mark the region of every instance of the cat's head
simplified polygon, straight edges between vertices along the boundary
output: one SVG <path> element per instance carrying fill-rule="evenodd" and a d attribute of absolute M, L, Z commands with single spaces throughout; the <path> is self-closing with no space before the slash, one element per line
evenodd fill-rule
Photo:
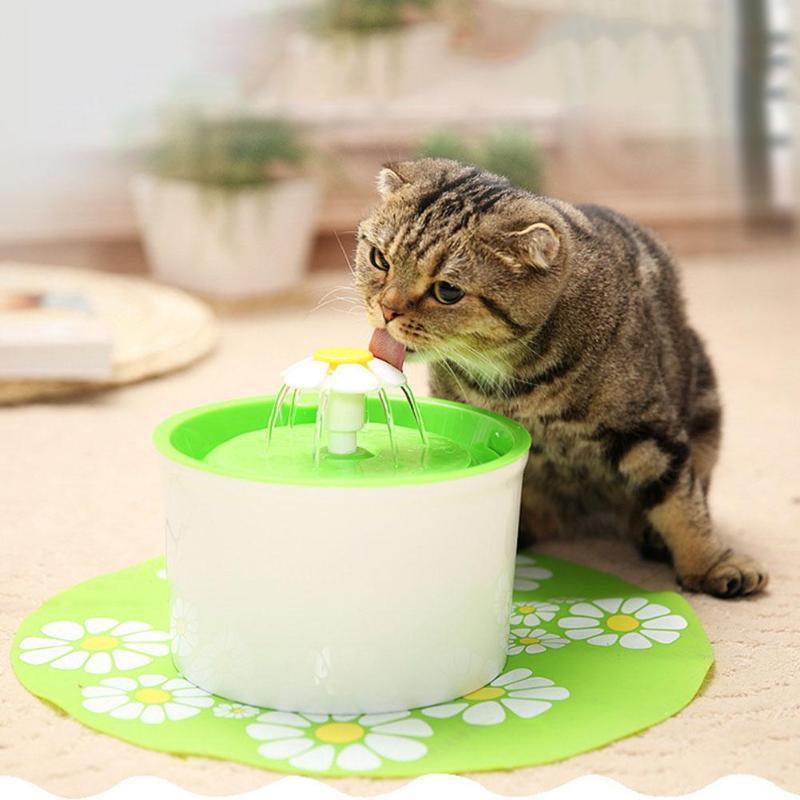
<path fill-rule="evenodd" d="M 386 328 L 392 337 L 426 360 L 452 359 L 477 368 L 489 353 L 509 350 L 527 333 L 543 323 L 558 296 L 566 278 L 569 247 L 565 219 L 553 202 L 512 187 L 505 178 L 445 159 L 424 159 L 386 165 L 378 175 L 379 204 L 359 226 L 355 266 L 356 282 L 366 302 L 369 320 L 375 328 Z"/>

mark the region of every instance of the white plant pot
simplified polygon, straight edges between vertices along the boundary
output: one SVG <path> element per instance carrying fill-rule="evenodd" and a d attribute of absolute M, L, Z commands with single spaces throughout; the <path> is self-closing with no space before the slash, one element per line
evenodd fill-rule
<path fill-rule="evenodd" d="M 263 415 L 252 399 L 239 417 L 225 404 L 195 410 L 163 422 L 155 434 L 166 482 L 167 568 L 172 593 L 173 651 L 177 668 L 192 682 L 221 696 L 263 707 L 319 713 L 381 712 L 431 705 L 472 692 L 495 678 L 505 664 L 522 476 L 530 441 L 523 429 L 510 421 L 515 450 L 499 458 L 497 467 L 465 468 L 463 477 L 393 486 L 282 485 L 227 475 L 186 453 L 196 447 L 205 452 L 216 435 L 203 432 L 205 414 L 230 415 L 221 426 L 227 438 L 250 429 Z M 420 401 L 424 416 L 427 403 L 442 405 L 443 401 Z M 487 440 L 500 435 L 485 427 Z M 448 403 L 460 414 L 465 407 Z"/>
<path fill-rule="evenodd" d="M 165 179 L 150 175 L 137 175 L 133 182 L 134 203 L 149 261 L 154 274 L 159 280 L 202 293 L 223 298 L 234 298 L 268 293 L 294 286 L 303 274 L 316 224 L 320 193 L 317 183 L 309 179 L 280 180 L 262 187 L 233 190 L 199 185 L 189 181 Z"/>

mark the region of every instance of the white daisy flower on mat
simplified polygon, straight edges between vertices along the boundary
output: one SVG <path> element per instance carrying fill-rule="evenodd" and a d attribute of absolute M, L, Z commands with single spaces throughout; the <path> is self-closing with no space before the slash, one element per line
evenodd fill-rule
<path fill-rule="evenodd" d="M 150 663 L 153 658 L 168 655 L 169 634 L 155 629 L 149 624 L 137 621 L 119 621 L 113 618 L 96 617 L 87 619 L 82 623 L 63 620 L 48 623 L 41 628 L 42 637 L 26 637 L 20 644 L 20 660 L 31 665 L 49 664 L 53 668 L 64 670 L 82 669 L 91 674 L 108 674 L 114 668 L 122 671 L 140 668 Z"/>
<path fill-rule="evenodd" d="M 240 719 L 249 718 L 257 715 L 261 711 L 257 707 L 236 703 L 226 703 L 218 703 L 213 709 L 214 716 L 225 718 L 236 718 Z"/>
<path fill-rule="evenodd" d="M 572 639 L 585 640 L 590 644 L 600 646 L 611 646 L 616 644 L 629 649 L 646 649 L 652 647 L 653 643 L 670 644 L 679 638 L 679 631 L 685 629 L 688 623 L 684 617 L 671 613 L 669 608 L 640 597 L 628 598 L 608 598 L 579 603 L 570 608 L 571 615 L 558 620 L 558 625 L 565 630 L 567 636 Z"/>
<path fill-rule="evenodd" d="M 560 649 L 571 642 L 543 629 L 517 628 L 510 631 L 507 651 L 507 655 L 516 655 L 524 652 L 528 654 L 535 654 L 544 652 L 548 649 Z"/>
<path fill-rule="evenodd" d="M 509 622 L 513 625 L 524 625 L 534 627 L 540 625 L 544 622 L 551 621 L 559 610 L 559 606 L 551 602 L 542 602 L 533 601 L 529 602 L 514 602 Z"/>
<path fill-rule="evenodd" d="M 539 581 L 551 578 L 553 574 L 549 569 L 538 566 L 534 558 L 525 554 L 518 554 L 516 557 L 516 564 L 514 586 L 514 590 L 519 591 L 531 591 L 539 588 Z"/>
<path fill-rule="evenodd" d="M 168 678 L 162 674 L 139 675 L 135 678 L 124 677 L 103 679 L 98 685 L 88 686 L 82 690 L 84 708 L 95 713 L 108 714 L 115 719 L 126 720 L 137 720 L 146 724 L 160 724 L 166 721 L 178 721 L 197 715 L 202 709 L 214 706 L 214 700 L 209 693 L 181 678 Z"/>
<path fill-rule="evenodd" d="M 553 701 L 563 700 L 569 697 L 569 690 L 554 685 L 554 681 L 541 677 L 534 677 L 531 669 L 519 668 L 502 674 L 489 684 L 455 701 L 422 709 L 421 713 L 427 716 L 437 718 L 449 718 L 461 715 L 464 722 L 473 725 L 488 726 L 502 723 L 505 719 L 508 711 L 521 718 L 526 719 L 535 717 L 550 709 Z"/>
<path fill-rule="evenodd" d="M 187 656 L 193 651 L 197 644 L 198 624 L 197 618 L 193 609 L 187 602 L 180 598 L 173 598 L 170 609 L 170 623 L 171 649 L 174 655 Z"/>
<path fill-rule="evenodd" d="M 313 772 L 323 772 L 334 766 L 347 771 L 368 771 L 378 768 L 384 759 L 404 762 L 417 760 L 427 753 L 427 746 L 417 739 L 432 736 L 434 731 L 425 721 L 413 718 L 408 711 L 389 713 L 358 715 L 323 715 L 270 711 L 262 714 L 246 728 L 248 735 L 262 743 L 257 750 L 267 759 L 287 760 L 292 767 Z"/>

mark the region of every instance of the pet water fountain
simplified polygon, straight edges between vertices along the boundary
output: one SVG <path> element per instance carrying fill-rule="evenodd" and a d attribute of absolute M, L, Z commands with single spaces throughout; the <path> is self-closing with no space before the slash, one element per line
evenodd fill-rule
<path fill-rule="evenodd" d="M 172 645 L 176 666 L 190 681 L 215 694 L 262 707 L 317 713 L 383 712 L 434 704 L 478 690 L 496 677 L 505 663 L 522 475 L 531 441 L 526 430 L 514 421 L 469 406 L 437 399 L 415 399 L 403 373 L 365 350 L 331 347 L 285 369 L 277 396 L 235 400 L 190 410 L 165 420 L 155 431 L 155 444 L 162 456 L 166 485 L 167 567 L 174 611 L 180 610 L 181 626 Z"/>

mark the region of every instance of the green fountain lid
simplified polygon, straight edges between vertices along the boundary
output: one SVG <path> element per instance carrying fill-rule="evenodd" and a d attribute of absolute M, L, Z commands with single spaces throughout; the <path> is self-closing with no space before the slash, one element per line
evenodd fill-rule
<path fill-rule="evenodd" d="M 340 457 L 323 450 L 317 460 L 313 455 L 316 401 L 297 404 L 290 428 L 287 407 L 283 409 L 268 449 L 265 429 L 276 398 L 270 396 L 236 400 L 192 409 L 168 418 L 155 429 L 154 444 L 162 455 L 185 466 L 233 478 L 281 484 L 366 487 L 417 484 L 452 480 L 495 470 L 519 460 L 530 448 L 530 436 L 525 428 L 513 420 L 469 405 L 431 398 L 418 399 L 428 438 L 427 447 L 422 444 L 411 410 L 403 398 L 389 398 L 395 428 L 396 458 L 393 452 L 379 398 L 366 398 L 366 425 L 360 433 L 358 452 Z"/>

